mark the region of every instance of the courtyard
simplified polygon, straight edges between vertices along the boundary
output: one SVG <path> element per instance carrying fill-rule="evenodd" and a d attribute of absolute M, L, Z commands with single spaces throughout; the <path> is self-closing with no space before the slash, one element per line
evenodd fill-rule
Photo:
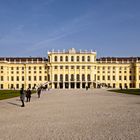
<path fill-rule="evenodd" d="M 75 89 L 77 90 L 55 90 L 45 91 L 41 94 L 41 98 L 39 100 L 36 94 L 33 94 L 32 97 L 31 102 L 26 104 L 25 108 L 20 107 L 21 103 L 18 97 L 10 99 L 0 101 L 0 140 L 139 140 L 140 138 L 140 97 L 135 95 L 130 95 L 112 92 L 109 92 L 104 89 L 91 89 L 86 91 L 85 89 L 81 90 Z"/>

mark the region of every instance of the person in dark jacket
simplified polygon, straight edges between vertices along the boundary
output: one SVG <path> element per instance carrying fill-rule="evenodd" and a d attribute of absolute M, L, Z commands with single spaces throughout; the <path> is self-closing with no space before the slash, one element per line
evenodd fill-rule
<path fill-rule="evenodd" d="M 29 87 L 26 93 L 27 102 L 30 102 L 31 96 L 31 91 Z"/>
<path fill-rule="evenodd" d="M 37 92 L 38 96 L 38 98 L 40 98 L 41 90 L 41 88 L 38 88 Z"/>
<path fill-rule="evenodd" d="M 25 98 L 25 92 L 23 88 L 21 88 L 20 93 L 20 99 L 22 103 L 21 107 L 24 107 L 25 106 L 24 102 Z"/>

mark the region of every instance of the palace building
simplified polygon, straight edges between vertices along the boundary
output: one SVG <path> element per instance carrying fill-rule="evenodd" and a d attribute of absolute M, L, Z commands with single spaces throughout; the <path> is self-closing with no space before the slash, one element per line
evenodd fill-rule
<path fill-rule="evenodd" d="M 32 57 L 22 58 L 4 57 L 0 57 L 0 89 L 20 89 L 21 87 L 28 88 L 35 88 L 41 86 L 45 86 L 48 88 L 74 89 L 75 88 L 86 88 L 84 87 L 95 88 L 107 87 L 116 88 L 140 88 L 140 57 L 109 57 L 97 58 L 97 53 L 94 51 L 77 51 L 73 48 L 66 51 L 52 51 L 48 52 L 48 58 Z"/>

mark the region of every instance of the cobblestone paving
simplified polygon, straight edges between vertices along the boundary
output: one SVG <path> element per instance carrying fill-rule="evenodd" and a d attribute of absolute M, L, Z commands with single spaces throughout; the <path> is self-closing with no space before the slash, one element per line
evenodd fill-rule
<path fill-rule="evenodd" d="M 37 95 L 33 95 L 30 103 L 26 103 L 25 109 L 20 107 L 21 104 L 18 98 L 9 99 L 0 101 L 0 140 L 140 140 L 140 96 L 128 95 L 115 93 L 111 93 L 107 91 L 100 89 L 93 89 L 88 91 L 84 90 L 53 90 L 47 91 L 42 94 L 40 99 L 37 98 Z"/>

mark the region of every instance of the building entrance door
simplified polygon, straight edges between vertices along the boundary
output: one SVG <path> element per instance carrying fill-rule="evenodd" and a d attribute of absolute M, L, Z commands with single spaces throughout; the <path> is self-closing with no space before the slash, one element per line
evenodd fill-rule
<path fill-rule="evenodd" d="M 63 87 L 63 83 L 59 83 L 61 84 L 59 85 L 61 90 Z"/>
<path fill-rule="evenodd" d="M 54 83 L 55 90 L 57 87 L 57 83 Z"/>
<path fill-rule="evenodd" d="M 85 88 L 85 85 L 87 84 L 83 83 L 82 84 L 82 88 Z"/>
<path fill-rule="evenodd" d="M 65 88 L 68 89 L 69 87 L 69 83 L 65 83 Z"/>
<path fill-rule="evenodd" d="M 80 83 L 75 84 L 78 85 L 75 87 L 80 88 Z"/>
<path fill-rule="evenodd" d="M 75 86 L 75 84 L 73 83 L 71 83 L 71 88 L 74 88 Z"/>

